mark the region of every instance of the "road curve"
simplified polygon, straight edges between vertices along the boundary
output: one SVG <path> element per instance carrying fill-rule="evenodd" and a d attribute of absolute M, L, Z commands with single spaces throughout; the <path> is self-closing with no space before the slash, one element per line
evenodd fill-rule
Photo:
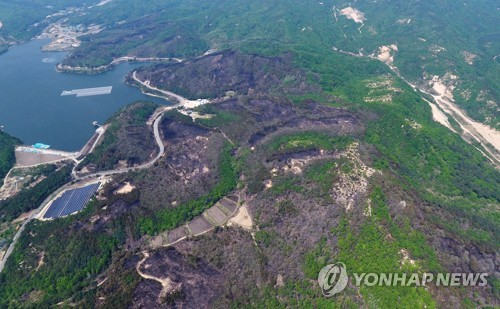
<path fill-rule="evenodd" d="M 38 216 L 43 209 L 55 196 L 69 187 L 74 180 L 87 180 L 92 178 L 105 177 L 148 168 L 154 165 L 165 153 L 165 148 L 159 130 L 159 125 L 165 112 L 175 109 L 179 107 L 193 108 L 200 105 L 205 104 L 198 100 L 189 100 L 181 96 L 171 92 L 152 87 L 146 82 L 141 81 L 136 75 L 135 70 L 132 75 L 133 79 L 142 85 L 153 90 L 159 91 L 168 97 L 172 97 L 178 100 L 179 104 L 161 107 L 163 108 L 157 115 L 153 122 L 153 129 L 155 140 L 159 148 L 158 154 L 155 158 L 148 162 L 138 166 L 106 171 L 102 171 L 81 177 L 72 171 L 72 176 L 74 179 L 61 187 L 48 197 L 30 216 L 22 225 L 15 235 L 12 242 L 3 258 L 0 262 L 0 274 L 3 270 L 6 262 L 13 250 L 17 241 L 24 230 L 26 225 L 32 220 Z"/>
<path fill-rule="evenodd" d="M 159 150 L 158 155 L 151 161 L 141 165 L 134 167 L 118 169 L 117 170 L 105 171 L 96 173 L 82 177 L 73 174 L 74 178 L 73 180 L 86 180 L 97 177 L 104 177 L 128 172 L 134 170 L 144 169 L 152 166 L 165 154 L 165 149 L 159 130 L 159 125 L 163 116 L 163 113 L 173 108 L 174 107 L 165 107 L 161 113 L 155 118 L 153 125 L 153 129 L 156 142 L 158 144 Z M 72 183 L 71 182 L 64 185 L 42 202 L 42 203 L 26 220 L 21 226 L 14 236 L 11 244 L 0 262 L 0 273 L 2 272 L 9 257 L 12 253 L 17 242 L 28 223 L 32 221 L 55 196 L 69 187 Z"/>

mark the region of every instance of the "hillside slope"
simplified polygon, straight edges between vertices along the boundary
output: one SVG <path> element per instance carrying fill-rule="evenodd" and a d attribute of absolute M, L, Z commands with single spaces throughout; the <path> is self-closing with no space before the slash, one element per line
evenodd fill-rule
<path fill-rule="evenodd" d="M 71 217 L 28 225 L 0 277 L 0 307 L 44 307 L 54 305 L 107 308 L 230 307 L 366 307 L 389 308 L 434 307 L 496 307 L 500 301 L 498 282 L 500 219 L 500 170 L 483 154 L 485 147 L 464 138 L 459 125 L 449 116 L 448 127 L 434 120 L 429 96 L 411 87 L 408 82 L 430 91 L 429 78 L 455 75 L 454 92 L 471 91 L 470 103 L 456 97 L 455 103 L 467 110 L 471 116 L 497 127 L 497 112 L 490 100 L 498 100 L 497 63 L 486 62 L 497 53 L 495 2 L 478 0 L 475 11 L 447 0 L 438 3 L 391 1 L 322 2 L 286 1 L 185 1 L 151 2 L 116 0 L 92 9 L 96 14 L 73 15 L 67 23 L 103 23 L 105 31 L 83 38 L 82 46 L 72 52 L 63 64 L 71 66 L 102 66 L 121 56 L 181 58 L 174 63 L 164 62 L 139 67 L 126 78 L 128 83 L 158 97 L 168 90 L 192 99 L 210 99 L 211 103 L 188 109 L 180 107 L 165 113 L 159 127 L 166 154 L 151 167 L 115 176 L 83 212 Z M 115 167 L 119 161 L 142 162 L 157 149 L 145 122 L 157 106 L 135 102 L 112 117 L 115 129 L 86 162 L 98 169 Z M 396 287 L 353 285 L 355 272 L 398 273 L 450 272 L 489 273 L 485 287 L 446 287 L 437 285 Z M 321 267 L 338 262 L 346 263 L 351 284 L 340 295 L 325 298 L 316 280 Z M 482 89 L 486 101 L 476 100 Z M 450 40 L 464 33 L 465 39 Z M 127 149 L 135 150 L 131 159 Z"/>

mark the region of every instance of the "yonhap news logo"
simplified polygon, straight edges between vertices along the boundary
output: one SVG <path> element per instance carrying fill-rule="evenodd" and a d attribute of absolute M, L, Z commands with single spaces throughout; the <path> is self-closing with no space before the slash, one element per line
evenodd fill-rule
<path fill-rule="evenodd" d="M 345 289 L 347 285 L 348 281 L 348 277 L 346 267 L 344 263 L 338 263 L 334 264 L 330 264 L 324 267 L 320 272 L 318 276 L 318 282 L 322 290 L 324 296 L 331 297 L 339 293 Z"/>
<path fill-rule="evenodd" d="M 487 279 L 488 273 L 437 273 L 437 274 L 422 272 L 424 273 L 352 273 L 354 280 L 353 285 L 358 287 L 362 285 L 367 286 L 395 286 L 418 287 L 425 287 L 428 283 L 433 283 L 437 286 L 458 287 L 456 286 L 468 287 L 477 286 L 482 287 L 488 284 Z M 331 297 L 343 291 L 346 287 L 349 281 L 346 265 L 342 262 L 327 265 L 320 270 L 318 277 L 318 282 L 324 296 Z"/>

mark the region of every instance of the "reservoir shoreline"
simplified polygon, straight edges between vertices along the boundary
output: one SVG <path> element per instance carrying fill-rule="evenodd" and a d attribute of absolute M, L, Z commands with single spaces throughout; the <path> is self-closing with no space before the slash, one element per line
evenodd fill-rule
<path fill-rule="evenodd" d="M 169 101 L 144 95 L 139 89 L 125 84 L 125 76 L 140 65 L 126 62 L 114 64 L 113 69 L 97 75 L 74 74 L 56 71 L 54 64 L 59 63 L 66 57 L 67 52 L 44 52 L 40 49 L 48 40 L 35 39 L 28 42 L 12 46 L 5 52 L 0 55 L 0 66 L 2 70 L 0 81 L 2 96 L 0 103 L 0 126 L 4 126 L 4 131 L 19 138 L 28 146 L 38 142 L 51 145 L 55 149 L 72 152 L 80 150 L 95 132 L 92 122 L 105 123 L 108 118 L 124 106 L 137 101 L 151 101 L 158 104 L 171 105 Z M 60 96 L 64 90 L 104 87 L 112 86 L 113 92 L 104 96 Z M 54 60 L 48 62 L 49 58 Z"/>

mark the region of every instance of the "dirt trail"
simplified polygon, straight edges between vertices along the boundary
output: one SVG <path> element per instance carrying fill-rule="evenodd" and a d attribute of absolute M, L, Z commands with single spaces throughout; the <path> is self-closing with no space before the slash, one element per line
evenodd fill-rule
<path fill-rule="evenodd" d="M 162 285 L 162 289 L 160 295 L 159 293 L 159 298 L 162 299 L 163 298 L 171 291 L 172 287 L 172 281 L 168 278 L 162 278 L 156 277 L 146 274 L 141 271 L 141 267 L 144 262 L 149 258 L 149 253 L 145 251 L 141 252 L 144 256 L 142 260 L 140 260 L 136 266 L 136 269 L 138 273 L 142 278 L 152 280 L 159 282 Z M 144 266 L 147 268 L 148 266 L 149 265 Z"/>

